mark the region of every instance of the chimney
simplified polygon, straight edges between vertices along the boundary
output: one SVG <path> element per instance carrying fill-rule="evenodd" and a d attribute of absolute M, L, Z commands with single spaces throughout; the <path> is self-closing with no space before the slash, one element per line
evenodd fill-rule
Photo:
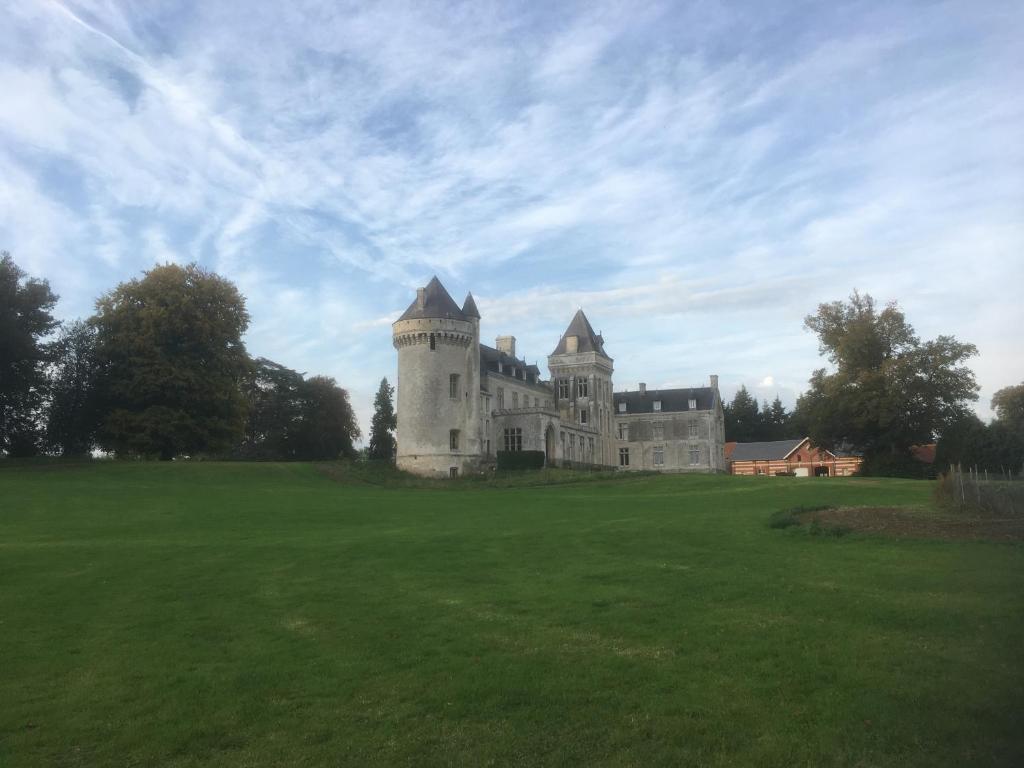
<path fill-rule="evenodd" d="M 500 351 L 512 357 L 515 357 L 516 349 L 516 338 L 513 336 L 499 336 L 496 340 L 496 348 Z"/>
<path fill-rule="evenodd" d="M 710 375 L 710 388 L 717 390 L 719 385 L 718 382 L 718 375 Z"/>
<path fill-rule="evenodd" d="M 417 308 L 421 310 L 425 308 L 425 294 L 426 290 L 424 286 L 420 288 L 417 288 L 417 293 L 416 304 Z"/>
<path fill-rule="evenodd" d="M 642 382 L 639 385 L 639 391 L 641 395 L 645 395 L 646 393 L 646 383 Z"/>

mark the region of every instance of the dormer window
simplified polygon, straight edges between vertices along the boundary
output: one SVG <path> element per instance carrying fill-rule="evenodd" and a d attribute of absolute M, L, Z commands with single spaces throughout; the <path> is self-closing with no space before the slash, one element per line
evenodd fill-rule
<path fill-rule="evenodd" d="M 689 406 L 688 406 L 690 410 L 696 410 L 697 408 L 697 400 L 693 398 L 689 399 Z"/>
<path fill-rule="evenodd" d="M 627 407 L 626 403 L 621 401 L 618 405 L 618 412 L 621 413 L 626 413 Z"/>
<path fill-rule="evenodd" d="M 658 400 L 654 400 L 656 401 L 653 401 L 653 410 L 656 412 L 660 412 L 662 409 L 662 401 Z"/>

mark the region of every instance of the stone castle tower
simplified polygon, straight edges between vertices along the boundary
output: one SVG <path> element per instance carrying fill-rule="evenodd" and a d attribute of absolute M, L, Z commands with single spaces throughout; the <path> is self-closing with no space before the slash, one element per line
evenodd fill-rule
<path fill-rule="evenodd" d="M 609 465 L 613 463 L 612 427 L 613 397 L 612 377 L 614 361 L 605 353 L 603 337 L 595 332 L 582 310 L 577 311 L 555 349 L 548 358 L 548 365 L 554 386 L 556 406 L 563 422 L 588 427 L 597 433 L 594 455 L 588 459 L 594 463 Z"/>
<path fill-rule="evenodd" d="M 461 473 L 476 469 L 481 453 L 482 428 L 480 392 L 480 316 L 470 293 L 461 310 L 435 275 L 425 288 L 418 289 L 416 299 L 393 325 L 393 344 L 398 353 L 397 406 L 397 467 L 422 475 L 449 474 L 454 467 Z"/>

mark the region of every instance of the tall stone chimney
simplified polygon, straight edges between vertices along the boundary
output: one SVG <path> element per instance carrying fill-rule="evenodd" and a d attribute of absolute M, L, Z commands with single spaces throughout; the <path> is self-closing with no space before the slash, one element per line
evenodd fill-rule
<path fill-rule="evenodd" d="M 510 356 L 515 357 L 516 351 L 516 338 L 513 336 L 499 336 L 496 340 L 496 349 Z"/>
<path fill-rule="evenodd" d="M 417 288 L 416 305 L 418 309 L 422 310 L 425 306 L 425 294 L 426 290 L 425 286 L 420 288 Z"/>
<path fill-rule="evenodd" d="M 646 383 L 642 382 L 640 383 L 639 384 L 639 391 L 641 395 L 645 395 L 646 393 Z"/>
<path fill-rule="evenodd" d="M 710 375 L 710 387 L 717 390 L 719 385 L 718 379 L 719 379 L 718 375 L 712 374 L 714 375 Z"/>

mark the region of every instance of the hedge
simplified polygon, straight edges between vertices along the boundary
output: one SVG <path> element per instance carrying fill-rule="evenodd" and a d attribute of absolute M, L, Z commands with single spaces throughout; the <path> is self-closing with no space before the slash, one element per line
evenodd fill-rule
<path fill-rule="evenodd" d="M 498 451 L 496 455 L 498 470 L 515 470 L 540 469 L 544 467 L 545 463 L 545 452 L 537 450 L 530 450 L 526 451 Z"/>

